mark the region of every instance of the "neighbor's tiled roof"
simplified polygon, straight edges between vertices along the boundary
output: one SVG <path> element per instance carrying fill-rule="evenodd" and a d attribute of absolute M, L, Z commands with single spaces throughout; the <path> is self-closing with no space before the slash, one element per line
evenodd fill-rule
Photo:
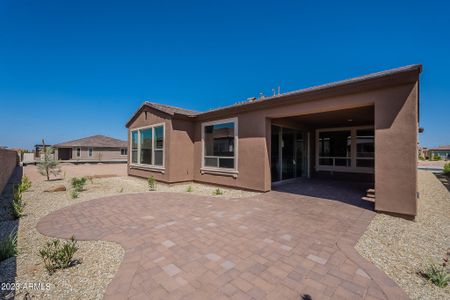
<path fill-rule="evenodd" d="M 128 144 L 127 145 L 127 141 L 120 140 L 102 135 L 96 135 L 76 140 L 70 141 L 65 142 L 53 145 L 53 147 L 57 148 L 68 147 L 93 147 L 116 148 L 126 148 Z"/>
<path fill-rule="evenodd" d="M 427 149 L 430 150 L 445 150 L 443 151 L 447 150 L 450 150 L 450 145 L 443 145 L 438 147 Z"/>

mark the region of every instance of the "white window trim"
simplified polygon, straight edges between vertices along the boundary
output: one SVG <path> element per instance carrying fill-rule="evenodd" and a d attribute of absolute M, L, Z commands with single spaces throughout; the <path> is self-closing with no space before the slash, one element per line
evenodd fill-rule
<path fill-rule="evenodd" d="M 130 129 L 130 150 L 131 148 L 130 157 L 130 166 L 138 167 L 140 168 L 152 170 L 152 169 L 159 170 L 165 170 L 165 155 L 166 133 L 166 128 L 165 123 L 159 123 L 151 125 Z M 140 164 L 140 148 L 141 142 L 140 144 L 141 137 L 140 130 L 152 128 L 152 162 L 154 163 L 154 159 L 155 145 L 154 140 L 155 136 L 154 133 L 155 129 L 153 128 L 163 126 L 163 145 L 162 149 L 157 150 L 162 150 L 163 156 L 162 165 L 146 164 Z M 138 163 L 132 163 L 132 134 L 134 131 L 138 131 L 138 140 L 137 159 Z"/>
<path fill-rule="evenodd" d="M 93 157 L 93 147 L 88 147 L 88 157 Z"/>
<path fill-rule="evenodd" d="M 81 157 L 81 147 L 75 147 L 75 157 Z"/>
<path fill-rule="evenodd" d="M 201 161 L 201 169 L 202 173 L 210 172 L 216 174 L 222 174 L 220 173 L 229 174 L 238 174 L 238 142 L 239 138 L 238 131 L 238 117 L 233 118 L 225 119 L 211 121 L 209 122 L 205 122 L 201 124 L 201 138 L 202 142 Z M 234 168 L 229 168 L 211 167 L 205 166 L 205 152 L 204 131 L 205 127 L 212 125 L 222 124 L 225 123 L 234 123 Z M 226 158 L 231 158 L 230 156 Z"/>
<path fill-rule="evenodd" d="M 315 143 L 316 147 L 315 152 L 316 156 L 315 161 L 315 167 L 316 171 L 329 171 L 342 172 L 361 173 L 365 173 L 374 174 L 374 168 L 362 167 L 356 167 L 356 159 L 371 159 L 373 158 L 361 158 L 357 157 L 356 148 L 356 144 L 357 130 L 366 129 L 374 129 L 374 126 L 354 126 L 352 127 L 344 127 L 326 128 L 316 129 L 315 134 Z M 350 159 L 351 163 L 349 167 L 343 166 L 327 166 L 319 164 L 319 159 L 324 157 L 319 157 L 319 151 L 320 153 L 319 144 L 319 132 L 329 132 L 331 131 L 351 131 L 351 152 L 350 157 L 341 157 L 344 159 Z"/>
<path fill-rule="evenodd" d="M 128 155 L 128 151 L 127 150 L 129 149 L 127 148 L 120 148 L 120 155 L 123 156 L 127 156 Z M 123 152 L 127 152 L 125 154 L 122 154 L 122 150 L 126 150 Z"/>

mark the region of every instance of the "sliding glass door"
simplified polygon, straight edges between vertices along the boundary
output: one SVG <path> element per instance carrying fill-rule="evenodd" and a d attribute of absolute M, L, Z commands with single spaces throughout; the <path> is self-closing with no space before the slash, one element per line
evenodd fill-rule
<path fill-rule="evenodd" d="M 271 168 L 272 182 L 274 182 L 291 179 L 297 177 L 306 176 L 308 164 L 307 163 L 307 144 L 306 133 L 298 130 L 272 125 L 271 142 Z"/>

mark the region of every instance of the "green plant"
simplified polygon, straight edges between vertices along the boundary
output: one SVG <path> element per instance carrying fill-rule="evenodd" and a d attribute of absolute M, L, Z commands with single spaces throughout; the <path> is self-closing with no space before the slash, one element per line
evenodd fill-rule
<path fill-rule="evenodd" d="M 431 264 L 427 270 L 424 275 L 427 277 L 429 281 L 430 281 L 437 286 L 443 288 L 447 286 L 450 281 L 450 274 L 444 263 L 443 265 Z"/>
<path fill-rule="evenodd" d="M 448 162 L 444 165 L 443 169 L 443 173 L 447 175 L 448 176 L 450 176 L 450 162 Z"/>
<path fill-rule="evenodd" d="M 54 240 L 46 243 L 43 249 L 39 251 L 40 256 L 43 260 L 45 267 L 49 273 L 49 274 L 53 274 L 57 269 L 62 269 L 70 267 L 74 263 L 73 256 L 78 249 L 75 238 L 72 236 L 70 240 L 62 243 L 58 240 Z"/>
<path fill-rule="evenodd" d="M 17 235 L 15 232 L 15 228 L 12 233 L 11 233 L 5 238 L 0 242 L 0 261 L 2 261 L 17 254 Z"/>
<path fill-rule="evenodd" d="M 75 190 L 71 190 L 70 194 L 72 199 L 78 198 L 79 197 L 79 193 L 78 191 L 74 189 Z"/>
<path fill-rule="evenodd" d="M 155 176 L 150 176 L 148 179 L 148 186 L 150 191 L 155 191 L 156 189 L 156 181 L 154 177 Z"/>
<path fill-rule="evenodd" d="M 85 177 L 79 177 L 81 178 L 74 177 L 73 179 L 72 177 L 71 183 L 72 187 L 75 191 L 80 192 L 84 190 L 84 187 L 87 181 L 87 178 Z"/>
<path fill-rule="evenodd" d="M 45 147 L 44 150 L 44 155 L 40 162 L 37 165 L 39 173 L 45 176 L 46 176 L 47 180 L 50 180 L 50 174 L 54 175 L 52 176 L 57 176 L 61 171 L 59 167 L 59 163 L 55 158 L 54 152 L 52 148 L 50 147 Z"/>
<path fill-rule="evenodd" d="M 438 155 L 434 155 L 432 160 L 436 161 L 440 161 L 442 158 L 439 156 Z"/>
<path fill-rule="evenodd" d="M 32 184 L 28 177 L 27 176 L 23 176 L 23 177 L 20 184 L 22 191 L 23 192 L 24 192 L 31 188 Z"/>
<path fill-rule="evenodd" d="M 23 216 L 24 212 L 25 203 L 22 199 L 22 193 L 20 185 L 15 185 L 13 188 L 13 199 L 11 205 L 11 213 L 15 219 L 17 219 Z"/>
<path fill-rule="evenodd" d="M 219 188 L 218 188 L 213 191 L 213 195 L 222 195 L 225 193 Z"/>
<path fill-rule="evenodd" d="M 191 185 L 189 185 L 186 190 L 186 192 L 193 192 L 193 189 Z"/>

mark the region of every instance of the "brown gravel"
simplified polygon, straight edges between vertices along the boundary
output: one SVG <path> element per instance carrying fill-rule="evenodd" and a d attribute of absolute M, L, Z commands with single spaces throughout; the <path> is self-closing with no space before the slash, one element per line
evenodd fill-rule
<path fill-rule="evenodd" d="M 52 275 L 48 275 L 38 254 L 43 245 L 51 239 L 39 234 L 35 227 L 39 219 L 51 212 L 66 206 L 100 197 L 123 193 L 131 193 L 148 191 L 147 181 L 143 179 L 125 176 L 121 177 L 95 178 L 87 184 L 85 191 L 81 192 L 79 198 L 71 199 L 69 178 L 66 172 L 66 179 L 47 182 L 38 177 L 34 179 L 32 188 L 24 194 L 23 198 L 27 204 L 25 208 L 25 214 L 18 224 L 18 247 L 19 253 L 17 257 L 8 259 L 0 263 L 0 282 L 33 283 L 50 284 L 50 290 L 23 290 L 15 294 L 17 299 L 22 299 L 27 292 L 36 299 L 101 299 L 107 286 L 115 274 L 122 259 L 124 252 L 120 245 L 114 243 L 101 241 L 78 241 L 79 249 L 73 258 L 82 260 L 80 264 L 64 270 L 59 270 Z M 180 192 L 186 193 L 188 186 L 192 186 L 192 194 L 211 195 L 217 187 L 194 183 L 169 186 L 165 184 L 157 183 L 157 191 Z M 7 205 L 1 200 L 2 206 L 0 216 L 0 232 L 9 232 L 12 227 L 17 226 L 17 221 L 13 221 L 9 215 Z M 257 193 L 224 188 L 220 188 L 225 194 L 216 197 L 229 197 L 234 198 L 252 196 Z M 63 184 L 69 189 L 64 192 L 44 192 L 48 187 Z M 77 176 L 86 173 L 86 167 L 81 166 L 81 170 L 76 170 L 76 166 L 70 167 Z M 26 166 L 25 174 L 33 174 L 35 166 Z M 106 174 L 107 170 L 103 170 L 100 175 Z M 94 175 L 91 171 L 89 175 Z"/>
<path fill-rule="evenodd" d="M 450 299 L 450 286 L 443 288 L 436 287 L 417 273 L 425 270 L 431 262 L 440 263 L 450 245 L 450 194 L 431 172 L 425 171 L 419 171 L 419 191 L 420 195 L 418 215 L 415 221 L 410 221 L 382 214 L 378 214 L 373 220 L 355 247 L 358 252 L 382 270 L 396 282 L 413 299 Z"/>

